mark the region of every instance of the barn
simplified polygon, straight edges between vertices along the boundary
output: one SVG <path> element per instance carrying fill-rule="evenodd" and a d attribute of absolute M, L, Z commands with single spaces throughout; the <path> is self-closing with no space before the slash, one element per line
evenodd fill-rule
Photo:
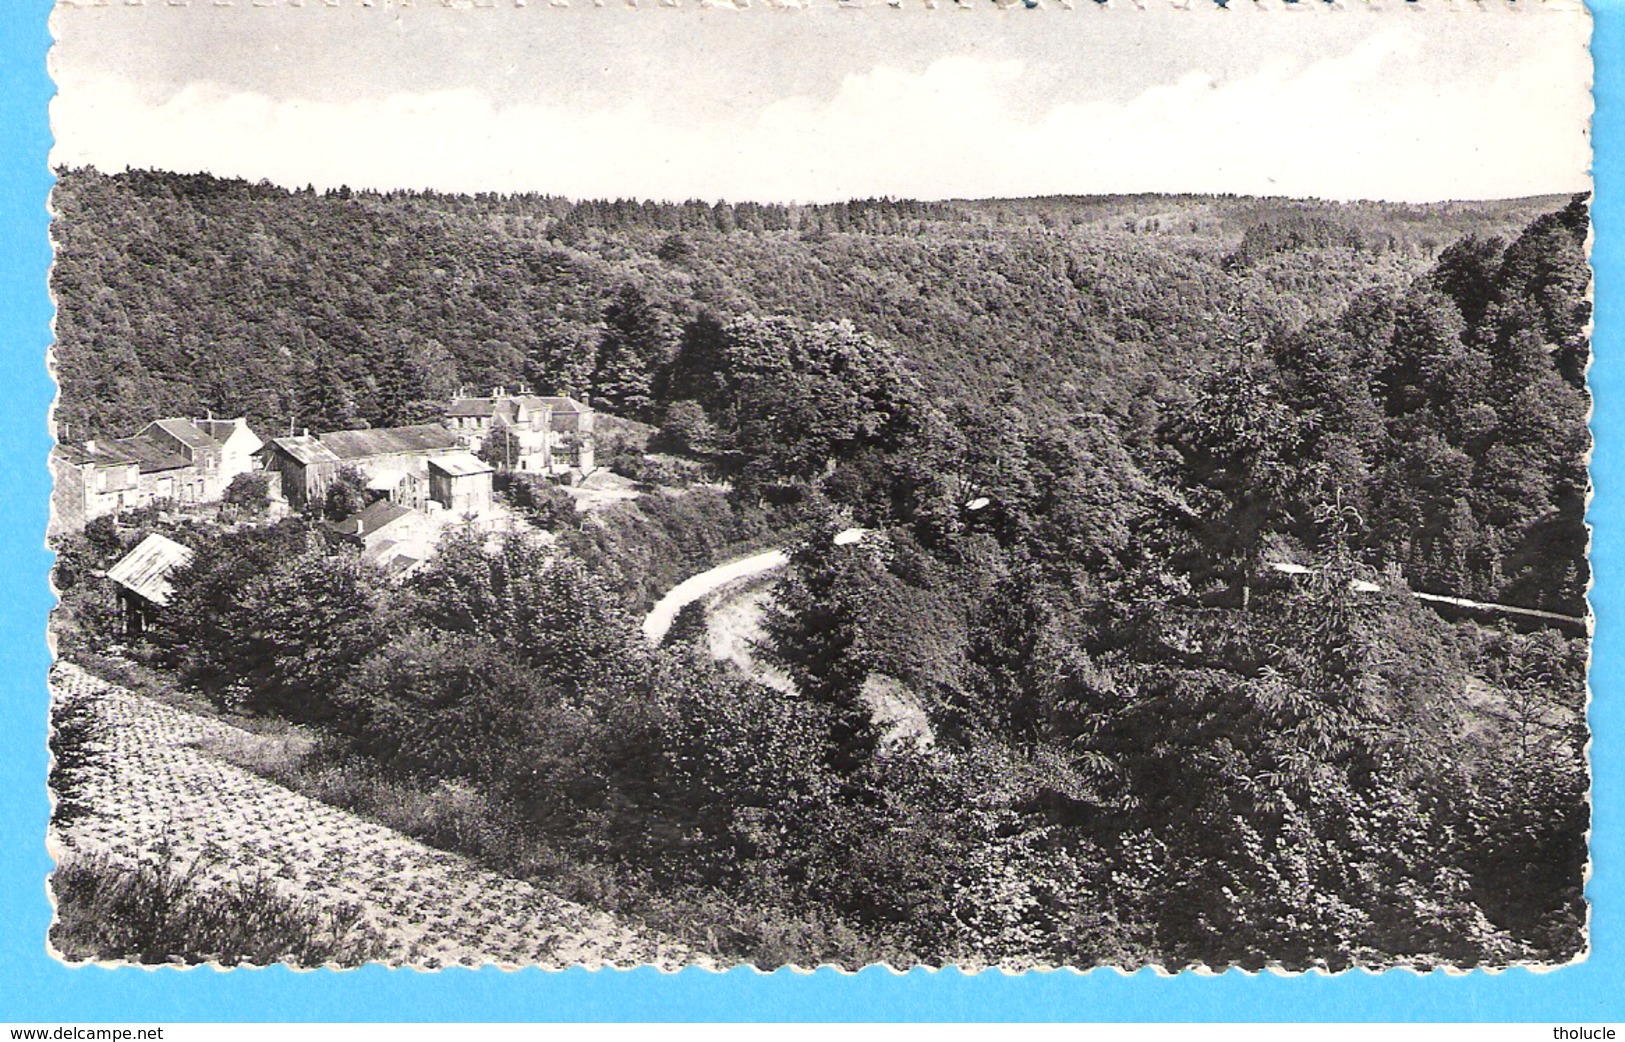
<path fill-rule="evenodd" d="M 404 427 L 353 430 L 314 435 L 308 433 L 271 439 L 262 451 L 266 469 L 281 473 L 283 490 L 290 503 L 299 508 L 320 503 L 335 475 L 346 466 L 357 469 L 394 502 L 415 509 L 425 509 L 431 500 L 427 460 L 459 451 L 458 439 L 438 423 Z"/>
<path fill-rule="evenodd" d="M 481 514 L 490 510 L 492 503 L 492 468 L 469 453 L 461 452 L 429 458 L 428 463 L 430 498 L 455 515 Z"/>

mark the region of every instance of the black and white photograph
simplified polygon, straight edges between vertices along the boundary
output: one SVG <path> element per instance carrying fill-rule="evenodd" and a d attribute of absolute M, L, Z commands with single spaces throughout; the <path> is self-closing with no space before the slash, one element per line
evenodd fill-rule
<path fill-rule="evenodd" d="M 1590 652 L 1591 20 L 1581 2 L 977 2 L 60 2 L 52 17 L 52 506 L 50 930 L 38 943 L 61 962 L 119 967 L 637 967 L 1310 972 L 1562 968 L 1589 954 Z"/>

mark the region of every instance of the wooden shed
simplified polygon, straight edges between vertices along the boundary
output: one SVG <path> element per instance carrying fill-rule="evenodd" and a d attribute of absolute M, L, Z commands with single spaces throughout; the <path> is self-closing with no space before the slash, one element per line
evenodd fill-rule
<path fill-rule="evenodd" d="M 108 578 L 115 584 L 122 613 L 124 632 L 130 636 L 137 636 L 144 632 L 159 611 L 168 606 L 173 591 L 168 579 L 174 570 L 191 562 L 194 551 L 157 533 L 148 536 L 109 569 Z"/>

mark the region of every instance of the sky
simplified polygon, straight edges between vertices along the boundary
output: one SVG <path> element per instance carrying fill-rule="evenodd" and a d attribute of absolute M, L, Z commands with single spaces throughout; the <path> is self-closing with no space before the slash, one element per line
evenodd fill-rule
<path fill-rule="evenodd" d="M 1411 201 L 1499 198 L 1577 191 L 1589 187 L 1589 21 L 1579 4 L 1563 0 L 1513 7 L 1490 2 L 1233 4 L 1126 3 L 997 7 L 839 6 L 832 0 L 804 0 L 805 6 L 595 6 L 558 0 L 396 3 L 389 0 L 153 0 L 140 6 L 61 3 L 53 17 L 55 165 L 200 171 L 290 185 L 536 192 L 574 197 L 820 201 L 885 195 L 926 199 L 1138 192 L 1202 192 Z"/>

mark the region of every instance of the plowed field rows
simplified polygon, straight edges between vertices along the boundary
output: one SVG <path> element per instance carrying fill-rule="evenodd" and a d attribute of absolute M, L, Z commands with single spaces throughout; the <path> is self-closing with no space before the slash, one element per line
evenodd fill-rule
<path fill-rule="evenodd" d="M 210 878 L 220 880 L 264 874 L 282 881 L 290 895 L 331 907 L 360 906 L 363 920 L 385 937 L 387 962 L 431 968 L 453 964 L 555 967 L 656 964 L 670 967 L 694 960 L 684 950 L 522 882 L 484 870 L 464 858 L 431 848 L 384 827 L 310 799 L 211 756 L 198 748 L 199 742 L 246 738 L 246 733 L 220 721 L 179 710 L 93 677 L 65 662 L 52 673 L 57 698 L 94 693 L 108 723 L 109 769 L 95 777 L 88 795 L 94 811 L 54 838 L 63 846 L 131 861 L 169 858 L 186 866 L 196 860 Z"/>

